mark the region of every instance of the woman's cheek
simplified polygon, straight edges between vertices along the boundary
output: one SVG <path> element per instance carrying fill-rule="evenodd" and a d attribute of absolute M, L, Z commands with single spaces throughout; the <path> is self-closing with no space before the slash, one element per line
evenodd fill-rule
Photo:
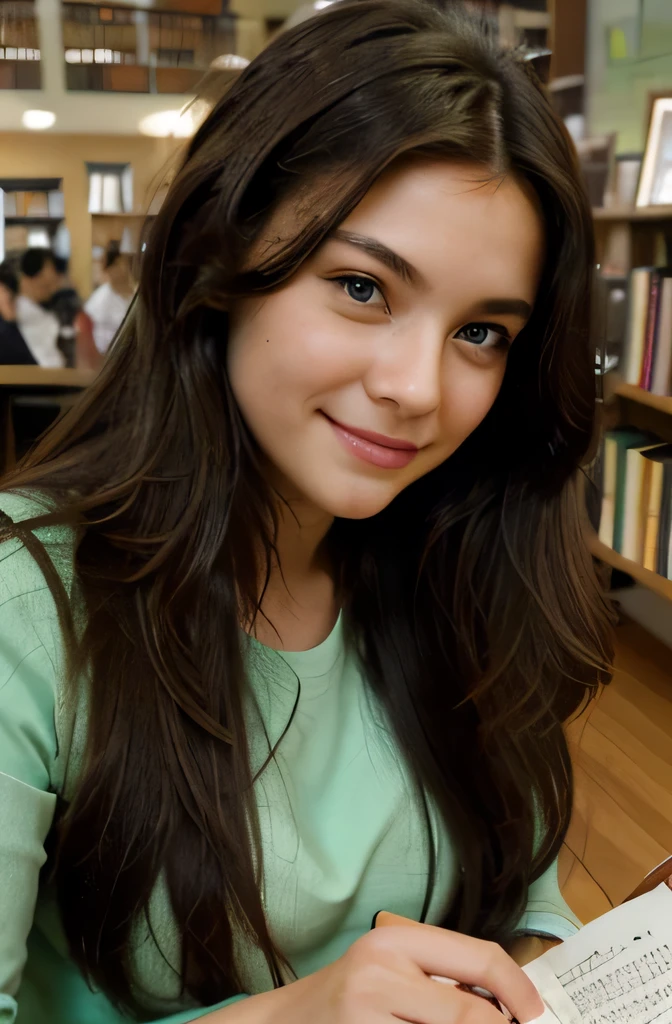
<path fill-rule="evenodd" d="M 502 360 L 491 367 L 473 366 L 461 361 L 461 365 L 455 361 L 452 366 L 445 369 L 445 384 L 442 390 L 441 417 L 443 423 L 453 436 L 459 437 L 459 443 L 466 439 L 479 425 L 487 415 L 496 400 L 504 377 L 506 361 Z"/>

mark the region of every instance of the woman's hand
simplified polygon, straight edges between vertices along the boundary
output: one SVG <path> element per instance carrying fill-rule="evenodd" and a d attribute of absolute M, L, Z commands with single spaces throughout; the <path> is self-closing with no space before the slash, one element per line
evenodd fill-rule
<path fill-rule="evenodd" d="M 212 1024 L 321 1024 L 396 1024 L 399 1020 L 418 1024 L 504 1024 L 505 1017 L 484 999 L 431 979 L 430 975 L 451 978 L 468 985 L 475 985 L 492 991 L 522 1024 L 533 1021 L 545 1011 L 534 985 L 500 946 L 427 925 L 402 927 L 389 927 L 371 931 L 355 942 L 340 959 L 317 972 L 280 989 L 254 997 L 212 1016 Z"/>
<path fill-rule="evenodd" d="M 516 964 L 522 967 L 543 955 L 551 949 L 563 942 L 559 939 L 543 938 L 536 936 L 522 936 L 515 939 L 506 947 L 507 951 Z"/>

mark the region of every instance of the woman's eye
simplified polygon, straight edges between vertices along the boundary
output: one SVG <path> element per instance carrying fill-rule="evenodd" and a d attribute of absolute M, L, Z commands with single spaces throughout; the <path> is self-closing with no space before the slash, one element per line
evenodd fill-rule
<path fill-rule="evenodd" d="M 466 341 L 475 346 L 488 349 L 507 346 L 509 342 L 508 332 L 505 332 L 502 328 L 487 324 L 475 323 L 467 325 L 460 330 L 456 336 L 458 339 Z"/>
<path fill-rule="evenodd" d="M 384 298 L 379 288 L 374 281 L 368 278 L 354 275 L 348 275 L 336 279 L 348 296 L 355 301 L 364 305 L 385 304 Z"/>

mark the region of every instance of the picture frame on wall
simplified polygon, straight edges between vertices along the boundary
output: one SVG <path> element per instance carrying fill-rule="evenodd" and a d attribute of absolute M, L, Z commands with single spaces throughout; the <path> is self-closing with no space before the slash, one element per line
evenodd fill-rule
<path fill-rule="evenodd" d="M 648 133 L 636 201 L 637 207 L 668 205 L 672 206 L 672 92 L 667 95 L 656 94 L 652 99 Z"/>

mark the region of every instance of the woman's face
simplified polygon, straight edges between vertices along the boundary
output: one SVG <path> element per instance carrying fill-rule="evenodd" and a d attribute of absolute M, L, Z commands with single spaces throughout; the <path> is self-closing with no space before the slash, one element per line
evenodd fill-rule
<path fill-rule="evenodd" d="M 540 214 L 528 190 L 510 176 L 483 184 L 484 170 L 479 165 L 415 159 L 393 167 L 380 178 L 359 205 L 281 289 L 261 297 L 236 301 L 232 309 L 228 364 L 231 386 L 248 426 L 268 460 L 273 483 L 288 501 L 306 501 L 333 516 L 361 519 L 378 513 L 406 487 L 445 461 L 478 426 L 492 406 L 501 385 L 510 348 L 531 314 L 544 256 L 544 234 Z M 267 234 L 278 237 L 277 223 Z"/>

